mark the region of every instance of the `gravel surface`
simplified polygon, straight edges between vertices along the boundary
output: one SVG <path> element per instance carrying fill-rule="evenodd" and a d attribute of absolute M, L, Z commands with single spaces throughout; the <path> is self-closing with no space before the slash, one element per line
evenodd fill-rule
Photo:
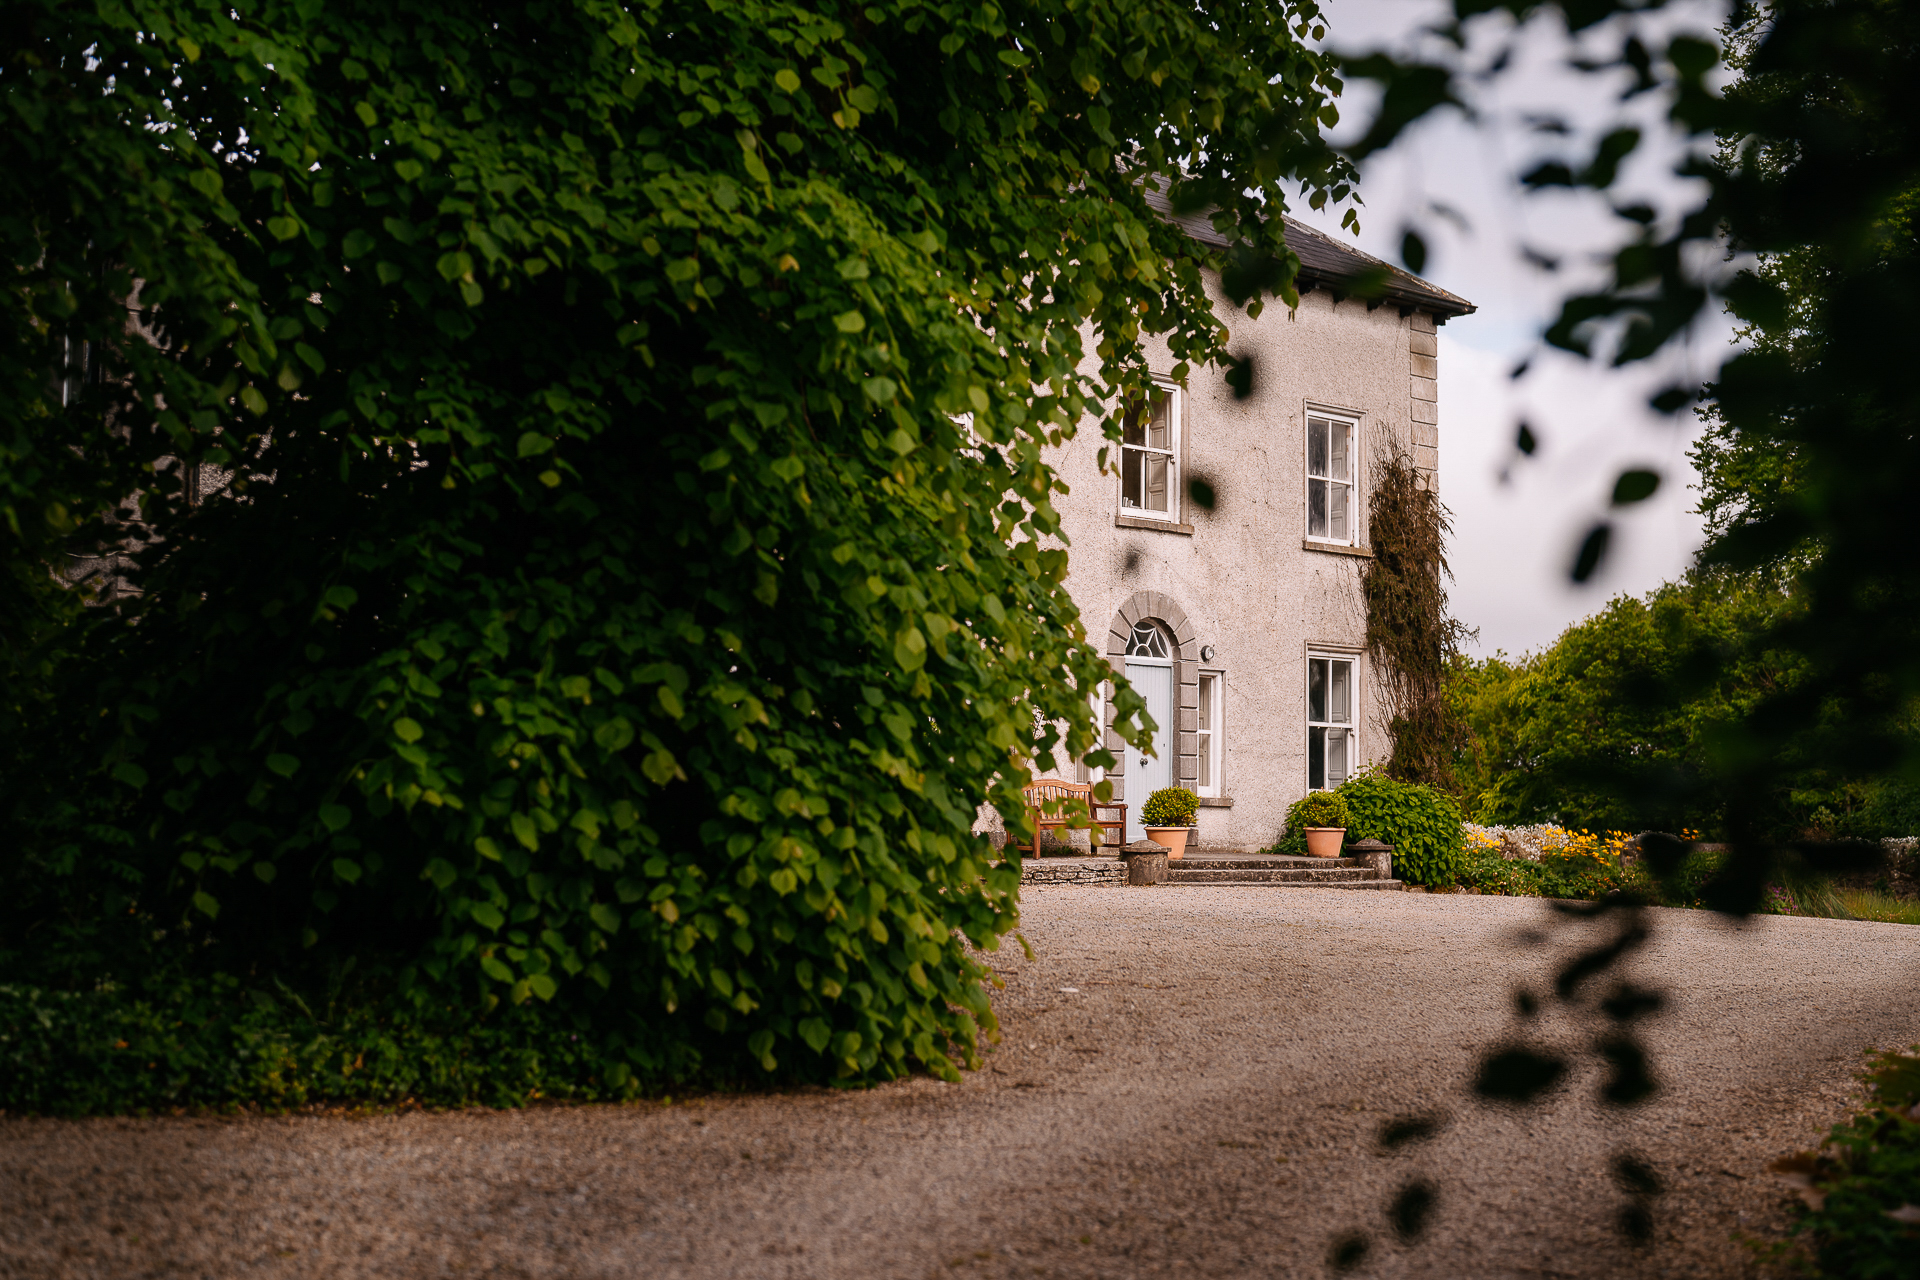
<path fill-rule="evenodd" d="M 1593 1103 L 1600 1070 L 1586 1065 L 1543 1107 L 1512 1112 L 1477 1105 L 1464 1090 L 1479 1051 L 1520 1025 L 1508 993 L 1520 983 L 1540 987 L 1573 938 L 1527 943 L 1550 914 L 1532 899 L 1227 887 L 1134 889 L 1029 888 L 1023 929 L 1038 959 L 1012 945 L 995 955 L 1006 1042 L 961 1085 L 914 1079 L 859 1093 L 816 1091 L 629 1106 L 334 1118 L 0 1121 L 0 1276 L 573 1277 L 1318 1276 L 1337 1234 L 1364 1229 L 1375 1242 L 1359 1276 L 1732 1276 L 1758 1273 L 1738 1234 L 1775 1232 L 1787 1220 L 1783 1190 L 1762 1171 L 1774 1156 L 1811 1144 L 1844 1112 L 1862 1049 L 1920 1042 L 1920 928 L 1770 917 L 1738 930 L 1703 913 L 1664 911 L 1635 972 L 1671 997 L 1647 1031 L 1664 1091 L 1624 1116 Z M 1650 1249 L 1626 1245 L 1614 1227 L 1627 1196 L 1608 1176 L 1611 1156 L 1638 1151 L 1662 1177 Z M 1397 1187 L 1418 1176 L 1439 1191 L 1432 1227 L 1412 1246 L 1394 1240 L 1384 1209 Z M 1374 1141 L 1386 1119 L 1413 1112 L 1445 1112 L 1439 1136 L 1388 1156 Z M 1547 1014 L 1531 1029 L 1538 1038 L 1575 1045 L 1593 1029 Z"/>

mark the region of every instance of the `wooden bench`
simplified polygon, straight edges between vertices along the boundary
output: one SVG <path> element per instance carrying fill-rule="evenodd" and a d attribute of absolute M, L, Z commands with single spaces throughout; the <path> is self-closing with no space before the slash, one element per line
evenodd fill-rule
<path fill-rule="evenodd" d="M 1078 817 L 1090 818 L 1092 827 L 1113 833 L 1113 839 L 1103 842 L 1103 847 L 1116 848 L 1125 842 L 1126 805 L 1122 803 L 1100 803 L 1092 800 L 1092 784 L 1067 781 L 1055 778 L 1041 778 L 1023 788 L 1029 816 L 1035 825 L 1035 833 L 1028 854 L 1037 858 L 1041 832 L 1068 827 Z M 1117 811 L 1118 818 L 1106 818 L 1099 815 Z"/>

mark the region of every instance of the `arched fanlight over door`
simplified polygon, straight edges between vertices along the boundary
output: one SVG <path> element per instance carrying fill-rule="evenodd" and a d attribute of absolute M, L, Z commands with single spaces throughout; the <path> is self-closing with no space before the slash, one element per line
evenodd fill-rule
<path fill-rule="evenodd" d="M 1170 653 L 1164 630 L 1150 620 L 1143 620 L 1134 624 L 1126 649 L 1126 657 L 1131 658 L 1144 658 L 1170 660 Z"/>

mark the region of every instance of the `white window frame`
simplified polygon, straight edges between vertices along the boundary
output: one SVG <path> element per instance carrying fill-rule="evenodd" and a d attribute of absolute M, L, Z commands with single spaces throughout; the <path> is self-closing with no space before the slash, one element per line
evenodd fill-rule
<path fill-rule="evenodd" d="M 1356 774 L 1359 757 L 1358 737 L 1360 696 L 1360 663 L 1356 654 L 1309 650 L 1305 706 L 1307 729 L 1307 782 L 1309 790 L 1330 789 Z M 1332 719 L 1330 707 L 1322 707 L 1322 718 L 1314 718 L 1312 700 L 1313 666 L 1321 662 L 1344 664 L 1348 669 L 1348 696 L 1347 719 L 1343 722 Z M 1341 779 L 1330 783 L 1326 762 L 1327 756 L 1323 739 L 1320 778 L 1314 779 L 1313 742 L 1316 731 L 1322 731 L 1330 735 L 1336 731 L 1344 732 L 1346 740 L 1345 774 Z M 1332 668 L 1328 666 L 1328 691 L 1332 688 Z"/>
<path fill-rule="evenodd" d="M 1224 795 L 1222 768 L 1224 757 L 1223 743 L 1224 731 L 1224 673 L 1218 669 L 1204 668 L 1199 671 L 1196 695 L 1196 769 L 1203 781 L 1197 780 L 1196 793 L 1203 797 L 1219 797 Z"/>
<path fill-rule="evenodd" d="M 1095 730 L 1094 746 L 1090 750 L 1088 755 L 1105 747 L 1107 733 L 1106 710 L 1111 694 L 1111 681 L 1102 680 L 1096 683 L 1089 699 L 1093 715 Z M 1078 764 L 1078 781 L 1097 784 L 1105 779 L 1105 768 L 1088 764 L 1084 755 Z"/>
<path fill-rule="evenodd" d="M 1305 537 L 1311 541 L 1347 546 L 1358 546 L 1359 522 L 1358 463 L 1360 436 L 1359 416 L 1307 405 L 1305 415 L 1307 429 L 1303 436 L 1303 454 Z M 1330 474 L 1318 476 L 1314 474 L 1313 440 L 1318 424 L 1325 424 L 1329 430 L 1344 430 L 1346 434 L 1346 474 L 1344 478 Z M 1313 533 L 1313 497 L 1317 486 L 1322 486 L 1329 495 L 1326 509 L 1330 517 L 1332 508 L 1331 495 L 1336 488 L 1343 489 L 1346 502 L 1346 536 L 1335 536 L 1329 531 Z M 1330 435 L 1329 460 L 1333 453 Z M 1326 470 L 1331 473 L 1333 469 L 1330 463 Z"/>
<path fill-rule="evenodd" d="M 1124 439 L 1124 421 L 1126 406 L 1122 405 L 1122 439 L 1119 455 L 1117 498 L 1117 511 L 1121 516 L 1179 524 L 1181 519 L 1181 480 L 1184 439 L 1184 391 L 1178 384 L 1155 377 L 1151 383 L 1152 391 L 1169 395 L 1171 424 L 1169 447 L 1164 450 L 1142 445 L 1128 445 Z M 1127 505 L 1126 480 L 1127 457 L 1131 451 L 1145 455 L 1164 455 L 1167 459 L 1168 511 L 1160 512 L 1143 507 Z"/>

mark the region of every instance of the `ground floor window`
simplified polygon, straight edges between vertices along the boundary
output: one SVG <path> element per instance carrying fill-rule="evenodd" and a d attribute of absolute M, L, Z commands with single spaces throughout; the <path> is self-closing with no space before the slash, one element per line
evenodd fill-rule
<path fill-rule="evenodd" d="M 1336 788 L 1349 778 L 1355 751 L 1353 722 L 1354 692 L 1354 662 L 1352 658 L 1312 655 L 1309 659 L 1308 686 L 1308 786 L 1315 790 Z"/>
<path fill-rule="evenodd" d="M 1089 699 L 1095 728 L 1094 752 L 1103 749 L 1106 744 L 1106 707 L 1111 696 L 1111 682 L 1101 681 L 1095 687 Z M 1091 783 L 1103 781 L 1105 772 L 1103 767 L 1091 764 L 1083 757 L 1077 765 L 1076 781 Z"/>
<path fill-rule="evenodd" d="M 1199 796 L 1221 796 L 1222 680 L 1220 673 L 1202 671 L 1198 677 L 1196 732 L 1197 770 L 1197 789 Z"/>

